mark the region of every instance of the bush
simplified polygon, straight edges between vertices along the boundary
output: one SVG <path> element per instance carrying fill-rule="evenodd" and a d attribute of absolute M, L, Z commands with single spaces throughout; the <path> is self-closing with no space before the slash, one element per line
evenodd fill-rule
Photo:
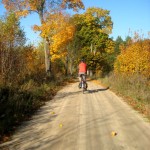
<path fill-rule="evenodd" d="M 22 121 L 26 118 L 29 117 L 32 112 L 33 112 L 43 104 L 43 103 L 40 99 L 41 97 L 29 91 L 22 91 L 18 89 L 7 87 L 1 87 L 0 90 L 0 121 L 1 119 L 0 126 L 0 135 L 4 135 L 3 134 L 8 132 L 8 130 L 12 129 L 12 127 Z"/>
<path fill-rule="evenodd" d="M 150 40 L 146 40 L 142 41 L 138 41 L 129 45 L 128 47 L 123 47 L 123 48 L 120 55 L 118 55 L 117 59 L 114 65 L 114 71 L 119 74 L 129 74 L 127 75 L 139 74 L 144 76 L 148 78 L 150 78 L 150 45 Z"/>

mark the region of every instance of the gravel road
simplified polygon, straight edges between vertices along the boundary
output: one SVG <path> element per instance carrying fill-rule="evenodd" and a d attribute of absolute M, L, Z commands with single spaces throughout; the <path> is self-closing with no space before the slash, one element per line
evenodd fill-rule
<path fill-rule="evenodd" d="M 0 149 L 7 150 L 150 150 L 150 124 L 147 119 L 140 114 L 129 106 L 123 100 L 108 89 L 106 89 L 95 83 L 91 81 L 88 81 L 88 91 L 83 94 L 80 88 L 79 90 L 77 81 L 68 85 L 58 92 L 54 99 L 48 102 L 34 115 L 30 121 L 24 122 L 22 126 L 17 129 L 13 136 L 11 141 L 4 143 L 0 145 Z"/>

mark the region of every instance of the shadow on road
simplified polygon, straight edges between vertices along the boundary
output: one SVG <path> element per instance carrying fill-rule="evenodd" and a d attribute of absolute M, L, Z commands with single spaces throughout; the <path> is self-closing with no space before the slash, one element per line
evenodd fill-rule
<path fill-rule="evenodd" d="M 58 99 L 57 100 L 70 96 L 73 97 L 79 94 L 80 93 L 82 93 L 82 89 L 78 89 L 81 91 L 69 92 L 64 92 L 60 94 L 59 95 L 59 96 L 54 97 Z M 91 90 L 87 90 L 86 93 L 95 93 L 101 91 L 105 91 L 109 89 L 109 87 L 104 88 L 96 89 Z"/>
<path fill-rule="evenodd" d="M 69 92 L 64 92 L 60 94 L 58 95 L 60 96 L 56 96 L 57 100 L 60 99 L 65 98 L 63 97 L 73 96 L 71 97 L 78 95 L 80 93 L 82 93 L 82 89 L 79 90 L 81 91 Z M 101 91 L 105 91 L 109 89 L 109 87 L 105 87 L 107 88 L 103 88 L 91 90 L 87 90 L 87 93 L 93 93 Z"/>
<path fill-rule="evenodd" d="M 57 101 L 63 99 L 61 98 L 69 97 L 70 97 L 70 98 L 75 96 L 82 92 L 83 91 L 77 91 L 73 92 L 66 92 L 60 93 L 60 94 L 55 96 L 54 101 L 56 98 Z"/>
<path fill-rule="evenodd" d="M 109 87 L 105 87 L 107 88 L 96 89 L 92 90 L 88 90 L 89 93 L 93 93 L 101 91 L 105 91 L 109 89 Z"/>

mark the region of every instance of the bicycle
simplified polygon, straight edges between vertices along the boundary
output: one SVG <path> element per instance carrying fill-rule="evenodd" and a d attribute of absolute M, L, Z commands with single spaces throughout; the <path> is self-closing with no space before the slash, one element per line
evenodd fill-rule
<path fill-rule="evenodd" d="M 83 90 L 82 89 L 83 93 L 86 91 L 87 91 L 88 83 L 87 85 L 85 74 L 82 74 L 80 75 L 81 79 L 80 85 Z"/>

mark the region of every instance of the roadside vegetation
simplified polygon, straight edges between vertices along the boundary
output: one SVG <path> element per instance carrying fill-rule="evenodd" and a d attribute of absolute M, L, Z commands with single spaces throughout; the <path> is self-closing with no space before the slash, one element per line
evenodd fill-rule
<path fill-rule="evenodd" d="M 9 135 L 15 130 L 17 126 L 21 124 L 22 121 L 30 119 L 33 113 L 43 105 L 44 105 L 47 100 L 51 100 L 54 95 L 56 94 L 59 89 L 69 81 L 71 81 L 70 77 L 66 77 L 64 69 L 59 69 L 59 63 L 62 65 L 64 64 L 59 62 L 54 63 L 52 67 L 54 71 L 55 76 L 50 78 L 46 75 L 45 71 L 44 62 L 44 56 L 43 45 L 41 44 L 36 48 L 32 45 L 25 45 L 26 39 L 25 34 L 23 30 L 20 26 L 20 23 L 13 13 L 12 13 L 7 16 L 3 17 L 0 21 L 0 26 L 1 30 L 0 35 L 0 141 L 6 141 L 9 139 Z"/>
<path fill-rule="evenodd" d="M 88 8 L 83 14 L 75 14 L 71 16 L 64 11 L 65 8 L 71 8 L 75 10 L 84 8 L 83 3 L 79 0 L 76 2 L 68 0 L 56 1 L 59 3 L 53 3 L 54 1 L 29 1 L 27 0 L 23 2 L 3 0 L 2 2 L 9 13 L 0 19 L 0 26 L 1 30 L 0 35 L 0 141 L 8 141 L 7 136 L 19 125 L 20 125 L 22 121 L 30 119 L 33 113 L 54 96 L 60 88 L 75 77 L 77 77 L 77 67 L 81 58 L 85 58 L 88 68 L 88 73 L 90 78 L 100 79 L 102 83 L 110 86 L 110 88 L 123 96 L 127 97 L 128 102 L 148 116 L 150 116 L 150 45 L 150 40 L 148 39 L 140 38 L 136 32 L 135 37 L 128 36 L 124 41 L 120 36 L 115 40 L 109 36 L 111 34 L 113 27 L 113 23 L 110 15 L 110 11 L 94 7 Z M 20 18 L 28 15 L 32 12 L 37 12 L 40 18 L 41 25 L 36 25 L 32 28 L 35 32 L 39 32 L 42 39 L 38 46 L 30 45 L 25 44 L 27 40 L 24 31 L 20 25 Z M 47 2 L 51 2 L 49 6 Z"/>
<path fill-rule="evenodd" d="M 125 100 L 137 110 L 143 114 L 150 119 L 150 67 L 150 40 L 148 39 L 141 39 L 139 35 L 136 32 L 136 39 L 135 37 L 129 41 L 128 40 L 128 44 L 122 40 L 121 41 L 119 49 L 117 51 L 119 52 L 114 63 L 114 69 L 107 77 L 103 78 L 100 79 L 102 83 L 103 84 L 109 86 L 114 91 L 118 94 L 124 97 Z"/>

